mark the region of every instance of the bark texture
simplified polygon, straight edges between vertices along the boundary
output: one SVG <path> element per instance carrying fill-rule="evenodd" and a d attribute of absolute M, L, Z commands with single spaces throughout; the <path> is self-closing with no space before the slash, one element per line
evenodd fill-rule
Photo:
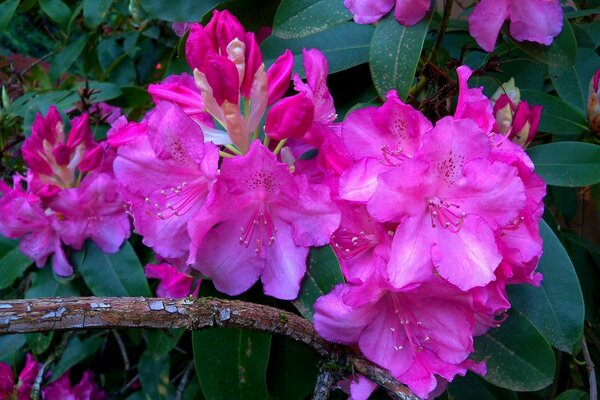
<path fill-rule="evenodd" d="M 287 336 L 307 346 L 325 359 L 334 361 L 340 365 L 365 376 L 386 390 L 394 400 L 418 400 L 418 398 L 383 369 L 374 365 L 348 347 L 332 344 L 319 337 L 310 322 L 296 315 L 276 308 L 247 302 L 209 298 L 192 298 L 178 299 L 131 297 L 68 297 L 66 298 L 42 298 L 22 300 L 0 300 L 0 335 L 61 330 L 113 329 L 124 328 L 153 328 L 162 329 L 183 328 L 189 330 L 196 330 L 214 327 L 243 328 L 267 333 Z"/>

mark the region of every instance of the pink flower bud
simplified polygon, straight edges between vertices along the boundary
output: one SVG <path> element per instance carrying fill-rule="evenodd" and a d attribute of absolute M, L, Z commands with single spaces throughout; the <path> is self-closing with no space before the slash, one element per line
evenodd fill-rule
<path fill-rule="evenodd" d="M 217 49 L 220 50 L 221 54 L 226 54 L 227 46 L 236 38 L 243 42 L 247 33 L 237 18 L 231 14 L 228 10 L 219 11 L 215 10 L 210 22 L 206 26 L 207 32 L 211 35 L 215 35 L 211 37 Z"/>
<path fill-rule="evenodd" d="M 83 143 L 87 145 L 93 141 L 93 137 L 90 129 L 89 118 L 89 114 L 82 114 L 82 115 L 73 119 L 71 123 L 71 127 L 66 144 L 74 148 L 80 144 Z"/>
<path fill-rule="evenodd" d="M 4 362 L 0 362 L 0 398 L 5 399 L 11 398 L 14 391 L 14 378 L 12 368 Z"/>
<path fill-rule="evenodd" d="M 259 47 L 254 37 L 254 33 L 247 33 L 245 40 L 245 71 L 243 80 L 240 89 L 241 94 L 246 98 L 250 97 L 250 93 L 254 79 L 255 74 L 262 64 L 262 55 Z"/>
<path fill-rule="evenodd" d="M 205 61 L 205 73 L 207 80 L 213 91 L 213 95 L 219 106 L 226 100 L 233 104 L 239 104 L 239 78 L 238 71 L 234 63 L 226 57 L 210 53 Z"/>
<path fill-rule="evenodd" d="M 294 62 L 293 56 L 290 50 L 287 50 L 281 55 L 277 59 L 267 72 L 268 92 L 268 105 L 271 105 L 281 98 L 289 88 Z"/>
<path fill-rule="evenodd" d="M 50 184 L 46 185 L 44 185 L 38 190 L 36 194 L 41 198 L 46 200 L 52 198 L 58 194 L 62 189 L 54 185 Z"/>
<path fill-rule="evenodd" d="M 204 71 L 204 62 L 208 53 L 217 51 L 214 46 L 208 35 L 202 25 L 196 23 L 191 26 L 189 34 L 185 45 L 186 59 L 192 69 L 196 68 L 201 71 Z"/>
<path fill-rule="evenodd" d="M 506 135 L 511 131 L 513 120 L 513 114 L 515 107 L 512 101 L 506 94 L 502 94 L 498 99 L 494 105 L 493 111 L 495 119 L 494 131 L 501 134 Z"/>
<path fill-rule="evenodd" d="M 592 131 L 596 133 L 600 133 L 600 69 L 596 71 L 590 83 L 589 88 L 589 92 L 587 112 L 590 125 Z"/>
<path fill-rule="evenodd" d="M 71 158 L 72 150 L 70 146 L 65 144 L 60 143 L 51 151 L 58 165 L 65 166 L 69 164 Z"/>
<path fill-rule="evenodd" d="M 79 164 L 78 169 L 83 172 L 88 172 L 93 170 L 97 168 L 101 164 L 104 154 L 104 150 L 101 145 L 97 145 L 88 151 Z"/>
<path fill-rule="evenodd" d="M 29 168 L 33 172 L 45 175 L 52 175 L 52 169 L 48 163 L 44 158 L 39 155 L 35 148 L 31 149 L 32 146 L 26 146 L 24 145 L 21 151 L 24 159 L 25 163 Z"/>
<path fill-rule="evenodd" d="M 526 101 L 521 101 L 518 106 L 514 116 L 513 129 L 509 137 L 513 141 L 525 148 L 529 145 L 537 133 L 541 116 L 542 108 L 541 106 L 537 105 L 530 107 Z"/>
<path fill-rule="evenodd" d="M 267 115 L 265 127 L 265 133 L 271 138 L 279 140 L 290 138 L 301 138 L 308 130 L 312 124 L 314 119 L 314 107 L 312 102 L 305 93 L 300 93 L 294 96 L 288 97 L 281 100 L 272 107 Z"/>
<path fill-rule="evenodd" d="M 37 137 L 43 140 L 47 140 L 50 144 L 55 144 L 58 139 L 62 141 L 62 138 L 58 138 L 59 129 L 57 125 L 62 124 L 62 119 L 55 106 L 50 106 L 46 117 L 44 118 L 41 114 L 37 114 L 32 127 L 32 136 Z"/>

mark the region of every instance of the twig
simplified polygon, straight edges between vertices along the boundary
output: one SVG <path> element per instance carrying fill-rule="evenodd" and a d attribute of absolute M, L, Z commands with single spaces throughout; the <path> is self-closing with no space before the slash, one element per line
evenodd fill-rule
<path fill-rule="evenodd" d="M 321 366 L 318 376 L 316 381 L 315 388 L 312 400 L 328 400 L 331 391 L 333 387 L 336 382 L 336 374 L 332 371 L 324 366 Z"/>
<path fill-rule="evenodd" d="M 124 344 L 121 337 L 117 331 L 115 330 L 110 331 L 112 332 L 114 336 L 120 350 L 123 359 L 124 365 L 125 370 L 126 372 L 130 370 L 130 364 L 127 352 Z"/>
<path fill-rule="evenodd" d="M 47 370 L 51 363 L 53 363 L 56 358 L 63 353 L 71 336 L 71 332 L 67 332 L 62 338 L 61 341 L 54 351 L 47 358 L 40 368 L 33 384 L 30 396 L 32 400 L 39 400 L 42 381 Z"/>
<path fill-rule="evenodd" d="M 590 391 L 590 400 L 597 400 L 597 385 L 594 364 L 592 360 L 586 343 L 585 336 L 583 336 L 582 341 L 582 347 L 587 369 L 588 371 Z"/>
<path fill-rule="evenodd" d="M 193 370 L 194 364 L 193 362 L 189 362 L 184 371 L 183 375 L 179 384 L 177 388 L 175 399 L 176 400 L 181 400 L 186 386 L 189 380 L 189 376 L 192 370 Z"/>
<path fill-rule="evenodd" d="M 67 297 L 65 298 L 46 298 L 0 301 L 0 335 L 8 334 L 62 330 L 109 329 L 122 328 L 149 328 L 166 329 L 183 328 L 189 330 L 198 330 L 212 327 L 243 328 L 261 332 L 286 336 L 309 347 L 323 358 L 337 360 L 346 359 L 345 366 L 363 375 L 386 390 L 392 399 L 401 400 L 414 400 L 418 399 L 408 388 L 401 384 L 385 370 L 371 363 L 348 347 L 335 345 L 327 342 L 318 336 L 310 322 L 297 315 L 272 307 L 246 302 L 211 298 L 185 299 L 115 297 L 111 298 L 91 297 Z"/>
<path fill-rule="evenodd" d="M 455 0 L 444 0 L 444 8 L 443 12 L 442 19 L 436 40 L 427 59 L 427 63 L 434 61 L 438 50 L 442 43 L 446 33 L 451 15 L 452 7 Z"/>

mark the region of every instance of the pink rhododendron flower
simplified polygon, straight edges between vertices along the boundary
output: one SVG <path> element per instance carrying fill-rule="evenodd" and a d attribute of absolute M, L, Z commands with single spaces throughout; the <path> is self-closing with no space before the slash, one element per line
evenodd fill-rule
<path fill-rule="evenodd" d="M 495 119 L 492 113 L 492 106 L 490 100 L 483 93 L 483 87 L 477 88 L 468 88 L 468 80 L 471 76 L 473 72 L 468 66 L 462 66 L 456 69 L 459 80 L 459 91 L 457 107 L 454 115 L 455 119 L 470 119 L 478 125 L 484 133 L 489 134 L 492 130 L 495 123 Z"/>
<path fill-rule="evenodd" d="M 387 369 L 418 396 L 424 398 L 437 387 L 437 374 L 450 382 L 456 374 L 464 375 L 469 368 L 482 370 L 480 366 L 467 359 L 473 349 L 474 312 L 472 296 L 438 279 L 432 279 L 413 289 L 406 291 L 396 291 L 375 278 L 359 286 L 339 285 L 329 294 L 318 299 L 315 305 L 314 325 L 318 333 L 327 340 L 344 344 L 357 344 L 364 356 Z"/>
<path fill-rule="evenodd" d="M 500 30 L 505 20 L 510 19 L 510 34 L 516 41 L 532 41 L 546 45 L 550 45 L 555 37 L 561 32 L 563 24 L 563 14 L 559 0 L 481 0 L 475 7 L 469 18 L 469 29 L 471 34 L 482 48 L 488 52 L 493 50 Z"/>
<path fill-rule="evenodd" d="M 7 400 L 11 399 L 20 400 L 28 400 L 30 397 L 31 390 L 40 368 L 42 364 L 36 362 L 32 355 L 28 353 L 26 356 L 26 362 L 19 376 L 18 382 L 14 382 L 14 377 L 12 369 L 9 365 L 3 362 L 0 362 L 0 400 Z"/>
<path fill-rule="evenodd" d="M 327 244 L 330 236 L 339 224 L 339 210 L 331 202 L 328 189 L 325 185 L 309 184 L 305 176 L 297 176 L 290 173 L 288 165 L 277 161 L 276 156 L 258 141 L 254 141 L 248 153 L 242 157 L 224 159 L 221 165 L 221 173 L 215 185 L 215 196 L 206 207 L 194 218 L 192 238 L 193 250 L 189 261 L 194 262 L 193 267 L 212 278 L 217 289 L 231 295 L 236 295 L 248 289 L 260 278 L 266 294 L 283 299 L 294 299 L 297 295 L 301 280 L 306 270 L 306 261 L 309 246 L 319 246 Z"/>
<path fill-rule="evenodd" d="M 353 15 L 356 23 L 363 24 L 367 24 L 375 22 L 382 18 L 386 14 L 395 6 L 394 13 L 395 19 L 401 24 L 405 26 L 412 26 L 421 20 L 430 8 L 430 0 L 345 0 L 344 4 Z"/>
<path fill-rule="evenodd" d="M 79 383 L 72 387 L 68 372 L 55 381 L 42 389 L 42 398 L 49 400 L 53 399 L 70 400 L 103 400 L 108 398 L 108 394 L 99 387 L 93 380 L 94 374 L 90 371 L 85 371 Z"/>
<path fill-rule="evenodd" d="M 156 291 L 157 296 L 161 297 L 176 298 L 183 298 L 188 296 L 191 294 L 195 297 L 197 296 L 200 282 L 198 281 L 194 286 L 194 277 L 180 271 L 172 265 L 165 263 L 155 265 L 151 264 L 146 265 L 145 270 L 146 276 L 149 278 L 159 279 L 160 281 Z"/>
<path fill-rule="evenodd" d="M 23 156 L 29 169 L 26 178 L 15 176 L 13 188 L 3 187 L 0 202 L 0 233 L 11 238 L 21 238 L 20 249 L 35 261 L 38 267 L 43 267 L 48 257 L 53 255 L 52 262 L 55 273 L 62 276 L 71 275 L 72 269 L 62 247 L 63 243 L 80 250 L 85 240 L 90 239 L 106 252 L 116 252 L 130 233 L 129 221 L 121 199 L 117 192 L 111 170 L 111 166 L 114 155 L 104 144 L 95 142 L 90 129 L 88 116 L 84 115 L 73 120 L 69 135 L 65 134 L 62 119 L 55 108 L 51 107 L 46 118 L 39 115 L 35 119 L 31 135 L 23 145 Z"/>
<path fill-rule="evenodd" d="M 588 100 L 587 111 L 588 119 L 593 132 L 600 132 L 600 69 L 595 72 L 595 73 L 591 80 L 590 79 Z"/>

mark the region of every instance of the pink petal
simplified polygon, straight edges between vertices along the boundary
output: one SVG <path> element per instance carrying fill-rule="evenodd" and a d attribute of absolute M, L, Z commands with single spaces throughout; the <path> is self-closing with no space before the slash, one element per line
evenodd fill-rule
<path fill-rule="evenodd" d="M 305 93 L 300 93 L 296 95 L 284 98 L 272 106 L 267 115 L 265 126 L 265 133 L 272 139 L 280 140 L 290 138 L 299 138 L 303 137 L 313 123 L 314 117 L 314 107 L 312 102 Z"/>
<path fill-rule="evenodd" d="M 494 49 L 497 38 L 503 23 L 509 16 L 509 0 L 481 0 L 475 7 L 469 18 L 469 30 L 471 35 L 484 50 L 490 52 Z"/>
<path fill-rule="evenodd" d="M 530 0 L 526 1 L 516 0 L 510 0 L 510 31 L 512 36 L 519 41 L 534 41 L 546 45 L 550 45 L 555 37 L 561 32 L 563 24 L 563 12 L 559 0 Z"/>
<path fill-rule="evenodd" d="M 468 79 L 472 74 L 472 70 L 467 66 L 463 65 L 456 70 L 459 78 L 459 94 L 457 108 L 455 114 L 455 119 L 470 119 L 476 123 L 486 134 L 489 134 L 494 126 L 495 120 L 492 107 L 490 101 L 483 93 L 483 87 L 477 88 L 469 89 L 468 84 Z"/>
<path fill-rule="evenodd" d="M 267 71 L 268 93 L 268 105 L 272 104 L 281 98 L 289 88 L 294 62 L 293 56 L 290 50 L 288 48 L 281 56 L 280 55 Z"/>
<path fill-rule="evenodd" d="M 394 0 L 344 0 L 344 5 L 354 16 L 354 22 L 361 24 L 369 24 L 377 21 L 380 19 L 391 10 L 394 4 Z"/>
<path fill-rule="evenodd" d="M 422 19 L 430 8 L 431 0 L 396 0 L 396 6 L 394 12 L 395 19 L 401 24 L 405 26 L 410 26 L 414 25 Z"/>

